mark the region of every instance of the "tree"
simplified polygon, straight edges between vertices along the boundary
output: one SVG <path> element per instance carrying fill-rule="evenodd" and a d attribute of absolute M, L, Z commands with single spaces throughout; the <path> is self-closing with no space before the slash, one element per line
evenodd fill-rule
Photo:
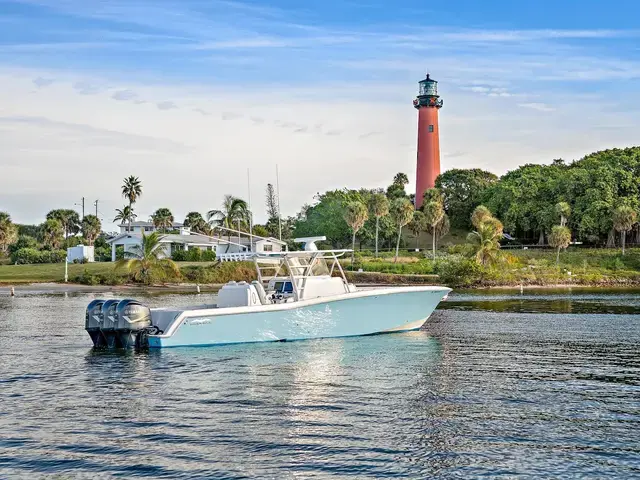
<path fill-rule="evenodd" d="M 470 218 L 474 208 L 481 204 L 484 196 L 487 189 L 498 181 L 498 177 L 492 173 L 477 168 L 475 169 L 452 169 L 445 172 L 438 176 L 434 185 L 442 192 L 444 199 L 444 207 L 453 225 L 458 228 L 467 229 L 471 228 Z"/>
<path fill-rule="evenodd" d="M 165 244 L 161 243 L 162 238 L 157 231 L 146 236 L 142 231 L 142 241 L 141 245 L 136 245 L 124 252 L 124 258 L 120 260 L 116 263 L 116 269 L 125 269 L 135 281 L 141 282 L 148 285 L 160 281 L 180 276 L 180 272 L 178 266 L 171 260 L 166 257 Z"/>
<path fill-rule="evenodd" d="M 420 248 L 419 247 L 419 237 L 420 233 L 426 230 L 428 226 L 425 215 L 422 211 L 418 210 L 414 210 L 413 217 L 409 223 L 407 227 L 414 235 L 416 239 L 416 249 Z"/>
<path fill-rule="evenodd" d="M 186 216 L 184 221 L 183 226 L 191 229 L 191 231 L 207 235 L 210 233 L 210 230 L 207 223 L 199 212 L 189 212 Z"/>
<path fill-rule="evenodd" d="M 408 178 L 406 174 L 400 172 L 395 175 L 392 183 L 387 189 L 387 197 L 391 200 L 398 198 L 406 197 L 405 186 L 409 183 Z"/>
<path fill-rule="evenodd" d="M 258 224 L 253 226 L 253 235 L 260 237 L 268 237 L 272 236 L 269 230 L 265 226 Z"/>
<path fill-rule="evenodd" d="M 95 239 L 100 235 L 101 231 L 101 223 L 99 219 L 94 215 L 86 215 L 81 223 L 81 227 L 83 235 L 87 240 L 90 246 L 92 246 Z"/>
<path fill-rule="evenodd" d="M 571 213 L 571 209 L 570 205 L 566 202 L 562 201 L 563 202 L 558 202 L 555 206 L 555 211 L 556 215 L 560 217 L 560 226 L 564 227 L 567 223 L 569 217 Z"/>
<path fill-rule="evenodd" d="M 63 240 L 64 230 L 60 221 L 55 219 L 47 219 L 40 227 L 41 240 L 44 245 L 51 250 L 59 248 Z"/>
<path fill-rule="evenodd" d="M 113 222 L 120 222 L 128 224 L 128 231 L 130 231 L 130 227 L 131 223 L 135 220 L 137 216 L 134 212 L 133 208 L 127 205 L 120 209 L 116 209 L 116 215 L 114 218 Z"/>
<path fill-rule="evenodd" d="M 281 230 L 280 214 L 278 206 L 278 200 L 273 185 L 269 183 L 266 189 L 266 199 L 267 221 L 266 227 L 269 231 L 270 236 L 277 238 L 281 237 L 280 228 Z"/>
<path fill-rule="evenodd" d="M 366 207 L 362 202 L 355 201 L 347 203 L 344 214 L 344 219 L 351 229 L 353 233 L 352 238 L 352 256 L 351 263 L 354 264 L 355 246 L 355 240 L 357 232 L 361 229 L 368 218 L 368 212 Z"/>
<path fill-rule="evenodd" d="M 485 266 L 495 261 L 500 246 L 499 242 L 503 234 L 503 226 L 501 222 L 495 218 L 489 217 L 478 223 L 475 231 L 471 232 L 467 237 L 467 242 L 471 245 L 474 250 L 476 261 Z"/>
<path fill-rule="evenodd" d="M 46 217 L 47 220 L 58 220 L 63 228 L 64 238 L 67 239 L 71 235 L 77 234 L 80 230 L 80 219 L 78 214 L 75 210 L 67 209 L 57 209 L 49 212 Z"/>
<path fill-rule="evenodd" d="M 390 209 L 390 213 L 397 228 L 398 232 L 394 262 L 396 262 L 399 254 L 399 248 L 402 230 L 402 227 L 408 224 L 413 217 L 414 207 L 412 203 L 406 198 L 396 198 L 392 203 Z"/>
<path fill-rule="evenodd" d="M 0 212 L 0 253 L 6 253 L 9 246 L 16 242 L 18 238 L 18 229 L 16 225 L 12 223 L 11 218 L 9 214 L 5 212 Z"/>
<path fill-rule="evenodd" d="M 427 203 L 423 203 L 422 207 L 425 217 L 425 221 L 428 226 L 432 236 L 433 258 L 435 261 L 436 255 L 436 249 L 437 227 L 444 220 L 445 214 L 443 204 L 435 199 Z"/>
<path fill-rule="evenodd" d="M 553 248 L 557 249 L 557 253 L 556 264 L 560 263 L 559 262 L 559 255 L 561 249 L 566 249 L 569 245 L 571 241 L 571 232 L 566 226 L 562 225 L 553 226 L 552 230 L 548 238 L 549 244 Z"/>
<path fill-rule="evenodd" d="M 483 205 L 480 205 L 474 209 L 471 218 L 471 222 L 474 227 L 477 228 L 485 221 L 489 219 L 494 218 L 488 208 Z"/>
<path fill-rule="evenodd" d="M 166 229 L 172 227 L 174 222 L 174 218 L 172 213 L 167 207 L 163 207 L 156 210 L 151 216 L 151 220 L 154 225 L 155 229 L 160 229 L 164 232 L 166 232 Z"/>
<path fill-rule="evenodd" d="M 247 202 L 231 195 L 225 195 L 223 202 L 222 210 L 210 210 L 207 214 L 207 218 L 211 226 L 220 226 L 229 229 L 236 229 L 241 232 L 241 225 L 248 225 L 249 221 L 249 212 Z M 231 242 L 231 232 L 227 232 L 229 240 Z M 230 245 L 227 244 L 227 251 Z M 239 234 L 238 232 L 238 239 L 240 239 Z"/>
<path fill-rule="evenodd" d="M 637 220 L 637 215 L 635 210 L 631 207 L 623 205 L 615 209 L 613 213 L 613 226 L 615 230 L 621 233 L 622 254 L 625 255 L 626 232 L 632 229 Z"/>
<path fill-rule="evenodd" d="M 132 206 L 139 198 L 142 194 L 142 184 L 138 177 L 132 175 L 125 178 L 123 184 L 121 188 L 122 194 L 129 202 L 129 208 L 132 212 Z M 131 217 L 128 220 L 128 231 L 131 231 Z"/>
<path fill-rule="evenodd" d="M 376 193 L 371 196 L 369 202 L 369 208 L 372 215 L 375 219 L 375 257 L 378 257 L 379 234 L 380 226 L 380 219 L 388 215 L 389 213 L 389 199 L 382 193 Z"/>

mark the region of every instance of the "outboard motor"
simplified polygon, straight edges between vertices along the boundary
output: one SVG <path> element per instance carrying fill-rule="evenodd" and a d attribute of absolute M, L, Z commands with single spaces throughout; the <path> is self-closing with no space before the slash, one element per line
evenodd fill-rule
<path fill-rule="evenodd" d="M 116 314 L 116 310 L 119 300 L 112 299 L 104 302 L 102 306 L 101 314 L 102 322 L 101 332 L 103 336 L 106 346 L 111 349 L 116 347 L 118 342 L 116 331 L 117 321 Z"/>
<path fill-rule="evenodd" d="M 85 328 L 92 340 L 94 347 L 102 347 L 106 345 L 103 337 L 101 333 L 102 318 L 101 314 L 102 306 L 105 300 L 98 299 L 94 300 L 87 306 L 85 322 Z"/>
<path fill-rule="evenodd" d="M 116 311 L 116 334 L 119 340 L 119 347 L 128 348 L 134 347 L 139 348 L 144 346 L 140 340 L 145 329 L 151 326 L 151 312 L 150 308 L 135 300 L 127 299 L 121 301 L 117 304 Z"/>

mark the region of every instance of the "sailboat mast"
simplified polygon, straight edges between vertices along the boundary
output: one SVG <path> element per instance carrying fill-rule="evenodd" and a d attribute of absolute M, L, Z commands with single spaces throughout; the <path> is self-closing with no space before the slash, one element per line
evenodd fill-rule
<path fill-rule="evenodd" d="M 251 190 L 250 175 L 250 171 L 251 170 L 247 169 L 247 174 L 248 196 L 248 204 L 249 226 L 250 248 L 251 253 L 254 251 L 253 246 L 253 233 L 252 235 L 253 221 L 251 207 Z"/>
<path fill-rule="evenodd" d="M 276 164 L 276 192 L 277 200 L 278 218 L 279 236 L 279 240 L 282 240 L 282 226 L 281 219 L 280 200 L 279 181 L 279 177 L 278 164 Z"/>

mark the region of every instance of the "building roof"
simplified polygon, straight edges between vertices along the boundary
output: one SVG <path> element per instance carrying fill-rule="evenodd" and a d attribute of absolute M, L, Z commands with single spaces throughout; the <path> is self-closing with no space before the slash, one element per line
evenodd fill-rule
<path fill-rule="evenodd" d="M 132 222 L 131 223 L 131 227 L 138 227 L 153 226 L 153 222 L 145 221 L 134 221 Z M 178 228 L 183 227 L 183 223 L 177 222 L 173 222 L 171 227 Z M 127 222 L 117 225 L 120 227 L 125 227 L 129 226 Z"/>
<path fill-rule="evenodd" d="M 160 243 L 176 243 L 194 245 L 212 245 L 225 244 L 230 243 L 226 240 L 218 237 L 209 237 L 202 235 L 161 234 Z M 135 233 L 123 233 L 106 241 L 108 244 L 112 244 L 124 238 L 133 238 L 141 240 L 142 236 Z"/>

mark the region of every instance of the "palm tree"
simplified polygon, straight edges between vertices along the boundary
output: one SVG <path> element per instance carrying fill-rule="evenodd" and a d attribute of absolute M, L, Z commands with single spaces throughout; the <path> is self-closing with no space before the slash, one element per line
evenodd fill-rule
<path fill-rule="evenodd" d="M 548 237 L 548 241 L 550 246 L 557 249 L 557 253 L 556 264 L 559 264 L 559 255 L 561 249 L 566 249 L 569 245 L 571 241 L 571 232 L 566 226 L 562 225 L 553 226 L 551 233 Z"/>
<path fill-rule="evenodd" d="M 637 213 L 633 208 L 625 205 L 622 205 L 615 209 L 613 213 L 613 225 L 615 230 L 621 233 L 622 255 L 625 255 L 626 232 L 632 229 L 637 220 Z"/>
<path fill-rule="evenodd" d="M 166 229 L 173 226 L 174 218 L 172 212 L 167 208 L 162 207 L 156 210 L 151 217 L 151 221 L 156 229 L 160 229 L 164 232 L 166 232 Z"/>
<path fill-rule="evenodd" d="M 467 241 L 472 245 L 475 251 L 475 257 L 478 262 L 485 266 L 489 263 L 494 263 L 499 248 L 499 242 L 502 237 L 503 231 L 503 226 L 500 221 L 492 217 L 490 217 L 479 223 L 476 227 L 476 231 L 471 232 L 467 237 Z"/>
<path fill-rule="evenodd" d="M 477 206 L 472 213 L 471 219 L 472 225 L 477 228 L 481 224 L 486 220 L 491 219 L 492 215 L 488 208 L 482 205 Z"/>
<path fill-rule="evenodd" d="M 129 207 L 132 212 L 132 206 L 138 199 L 142 194 L 142 185 L 140 179 L 132 175 L 124 179 L 121 189 L 122 195 L 129 200 Z M 128 231 L 132 230 L 131 229 L 131 218 L 128 219 Z"/>
<path fill-rule="evenodd" d="M 390 209 L 390 213 L 398 230 L 398 234 L 394 262 L 397 262 L 399 251 L 399 246 L 401 237 L 402 227 L 408 224 L 413 217 L 414 207 L 410 200 L 406 198 L 396 198 L 391 205 Z"/>
<path fill-rule="evenodd" d="M 75 210 L 67 209 L 56 209 L 49 212 L 46 217 L 47 220 L 58 220 L 62 226 L 64 234 L 64 238 L 67 239 L 71 235 L 77 234 L 80 230 L 80 219 L 78 214 Z"/>
<path fill-rule="evenodd" d="M 443 220 L 445 216 L 444 208 L 442 202 L 434 200 L 432 200 L 427 203 L 423 203 L 422 207 L 425 217 L 425 223 L 429 226 L 432 237 L 433 258 L 435 261 L 436 255 L 436 233 L 437 227 Z"/>
<path fill-rule="evenodd" d="M 151 284 L 157 281 L 162 281 L 179 276 L 180 272 L 178 266 L 170 259 L 166 257 L 165 244 L 161 243 L 162 238 L 157 231 L 146 236 L 142 231 L 142 241 L 141 245 L 136 245 L 124 252 L 124 258 L 117 262 L 115 268 L 118 269 L 125 269 L 131 276 L 133 280 L 147 284 Z"/>
<path fill-rule="evenodd" d="M 382 193 L 375 193 L 370 197 L 369 206 L 372 215 L 376 218 L 375 239 L 375 257 L 378 257 L 379 223 L 381 218 L 389 214 L 389 201 L 387 197 Z"/>
<path fill-rule="evenodd" d="M 352 238 L 352 247 L 351 264 L 353 267 L 355 252 L 355 240 L 357 232 L 361 229 L 368 218 L 368 212 L 366 207 L 361 201 L 352 201 L 347 204 L 344 214 L 344 218 L 346 222 L 352 230 L 353 233 Z"/>
<path fill-rule="evenodd" d="M 83 235 L 87 240 L 90 246 L 93 245 L 94 240 L 100 235 L 101 229 L 101 223 L 99 219 L 94 215 L 86 215 L 81 223 L 81 227 Z"/>
<path fill-rule="evenodd" d="M 416 249 L 420 248 L 419 247 L 419 236 L 421 232 L 425 231 L 428 226 L 425 215 L 421 210 L 414 211 L 412 220 L 408 223 L 408 228 L 414 235 L 416 239 Z"/>
<path fill-rule="evenodd" d="M 237 227 L 238 233 L 241 229 L 241 225 L 245 225 L 249 223 L 249 212 L 247 202 L 237 197 L 230 195 L 225 195 L 222 208 L 221 210 L 210 210 L 207 214 L 207 219 L 212 226 L 217 225 L 229 229 Z M 231 233 L 228 232 L 229 241 L 231 241 Z M 238 243 L 240 243 L 240 232 L 238 234 Z M 230 245 L 227 244 L 227 251 Z"/>
<path fill-rule="evenodd" d="M 127 205 L 120 209 L 116 209 L 116 215 L 113 222 L 119 221 L 128 224 L 128 231 L 130 228 L 131 222 L 135 220 L 137 216 L 134 212 L 133 208 Z"/>
<path fill-rule="evenodd" d="M 50 249 L 58 249 L 62 243 L 64 230 L 62 225 L 60 221 L 55 219 L 47 219 L 40 227 L 40 231 L 41 239 L 43 244 Z"/>
<path fill-rule="evenodd" d="M 560 218 L 560 226 L 565 227 L 568 219 L 571 213 L 571 209 L 570 205 L 566 202 L 558 202 L 555 206 L 555 212 Z"/>
<path fill-rule="evenodd" d="M 6 252 L 9 245 L 10 245 L 16 242 L 18 237 L 18 230 L 15 224 L 12 223 L 11 218 L 9 214 L 5 212 L 0 212 L 0 252 Z"/>
<path fill-rule="evenodd" d="M 186 216 L 183 223 L 184 227 L 190 228 L 193 232 L 205 234 L 208 234 L 210 230 L 206 222 L 202 216 L 199 212 L 189 212 Z"/>

